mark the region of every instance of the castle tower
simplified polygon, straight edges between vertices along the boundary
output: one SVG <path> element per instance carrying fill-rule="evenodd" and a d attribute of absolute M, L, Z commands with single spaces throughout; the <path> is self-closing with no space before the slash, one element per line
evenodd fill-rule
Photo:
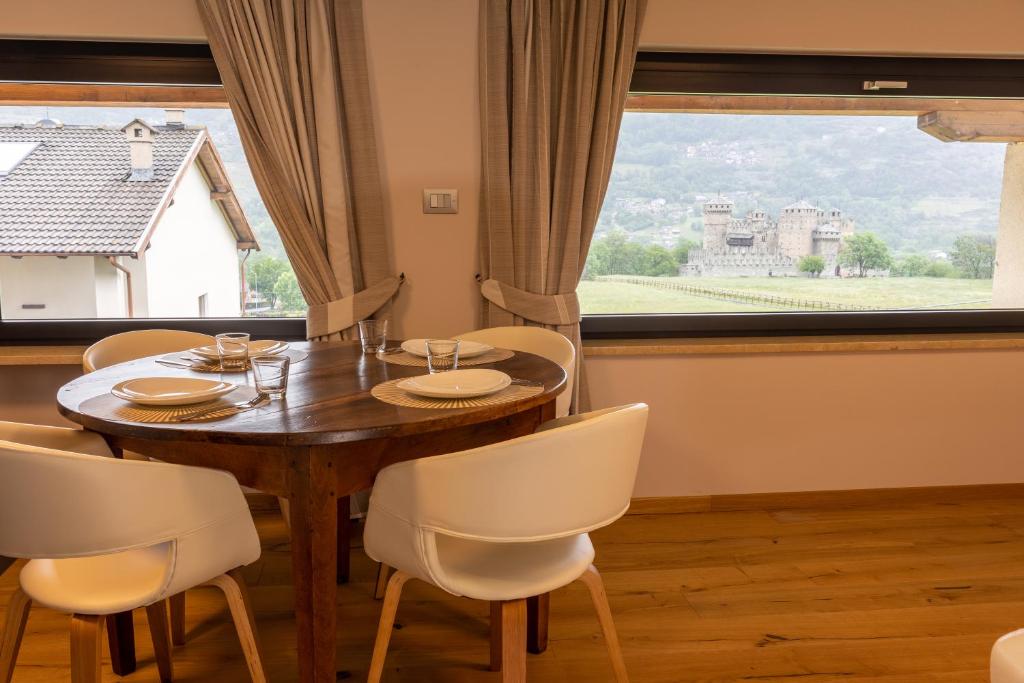
<path fill-rule="evenodd" d="M 795 203 L 783 208 L 779 219 L 778 240 L 779 254 L 795 260 L 813 253 L 814 248 L 813 239 L 813 234 L 821 219 L 819 209 L 803 199 Z"/>
<path fill-rule="evenodd" d="M 703 249 L 708 250 L 720 250 L 726 247 L 727 234 L 731 225 L 734 203 L 726 198 L 720 196 L 716 199 L 703 203 Z"/>

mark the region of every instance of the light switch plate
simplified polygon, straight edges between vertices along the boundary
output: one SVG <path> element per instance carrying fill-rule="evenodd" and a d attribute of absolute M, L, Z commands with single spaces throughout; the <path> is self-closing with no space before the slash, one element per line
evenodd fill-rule
<path fill-rule="evenodd" d="M 427 214 L 451 214 L 458 213 L 458 189 L 423 189 L 423 212 Z"/>

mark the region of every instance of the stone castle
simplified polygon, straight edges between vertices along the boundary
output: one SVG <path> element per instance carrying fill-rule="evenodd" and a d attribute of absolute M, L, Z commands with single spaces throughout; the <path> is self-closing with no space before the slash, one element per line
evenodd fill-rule
<path fill-rule="evenodd" d="M 733 217 L 734 203 L 720 196 L 703 204 L 703 246 L 690 250 L 688 262 L 680 267 L 680 275 L 707 276 L 798 276 L 798 262 L 806 255 L 821 255 L 825 260 L 825 268 L 820 277 L 834 277 L 839 275 L 838 254 L 843 238 L 854 232 L 854 221 L 842 217 L 840 209 L 823 210 L 803 200 L 784 207 L 777 221 L 773 220 L 762 210 L 749 211 L 743 218 Z"/>

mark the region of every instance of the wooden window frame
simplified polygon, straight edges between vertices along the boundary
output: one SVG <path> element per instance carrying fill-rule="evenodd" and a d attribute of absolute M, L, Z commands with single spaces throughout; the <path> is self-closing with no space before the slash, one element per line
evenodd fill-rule
<path fill-rule="evenodd" d="M 217 69 L 207 45 L 78 41 L 0 40 L 0 105 L 15 105 L 215 108 L 228 106 Z M 305 339 L 305 318 L 240 318 L 147 318 L 48 320 L 0 320 L 0 344 L 15 345 L 55 344 L 88 344 L 110 335 L 133 330 L 171 328 L 212 334 L 222 332 L 251 332 L 256 338 Z"/>
<path fill-rule="evenodd" d="M 936 110 L 939 99 L 943 110 L 1024 110 L 1024 60 L 947 58 L 871 57 L 640 52 L 637 59 L 626 107 L 627 111 L 753 114 L 881 115 L 914 116 Z M 583 339 L 832 335 L 909 333 L 922 334 L 977 332 L 1024 332 L 1024 309 L 921 311 L 725 313 L 663 314 L 586 314 L 581 323 Z M 867 91 L 865 81 L 906 81 L 907 88 Z"/>

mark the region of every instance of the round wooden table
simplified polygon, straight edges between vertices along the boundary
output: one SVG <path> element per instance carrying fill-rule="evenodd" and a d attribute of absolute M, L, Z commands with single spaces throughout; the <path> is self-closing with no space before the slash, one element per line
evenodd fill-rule
<path fill-rule="evenodd" d="M 355 342 L 304 342 L 292 346 L 308 351 L 308 358 L 291 366 L 287 398 L 260 408 L 211 422 L 159 423 L 127 422 L 112 418 L 102 399 L 115 383 L 139 376 L 186 376 L 221 377 L 161 366 L 152 357 L 97 370 L 67 384 L 58 391 L 58 407 L 63 416 L 103 435 L 116 453 L 127 450 L 169 462 L 227 470 L 242 484 L 288 499 L 291 507 L 291 549 L 294 579 L 299 680 L 305 683 L 335 681 L 336 583 L 347 576 L 349 523 L 339 524 L 339 508 L 347 522 L 349 495 L 371 487 L 378 470 L 396 462 L 481 446 L 532 433 L 539 424 L 554 417 L 555 398 L 565 387 L 565 373 L 557 364 L 535 355 L 518 352 L 510 359 L 485 366 L 502 370 L 513 377 L 543 382 L 542 393 L 514 402 L 478 408 L 432 409 L 397 407 L 370 396 L 371 388 L 385 380 L 425 374 L 427 369 L 387 363 L 371 355 L 364 355 Z M 540 598 L 531 608 L 531 651 L 543 651 L 546 639 L 546 600 Z M 224 374 L 224 380 L 241 382 L 241 374 Z"/>

